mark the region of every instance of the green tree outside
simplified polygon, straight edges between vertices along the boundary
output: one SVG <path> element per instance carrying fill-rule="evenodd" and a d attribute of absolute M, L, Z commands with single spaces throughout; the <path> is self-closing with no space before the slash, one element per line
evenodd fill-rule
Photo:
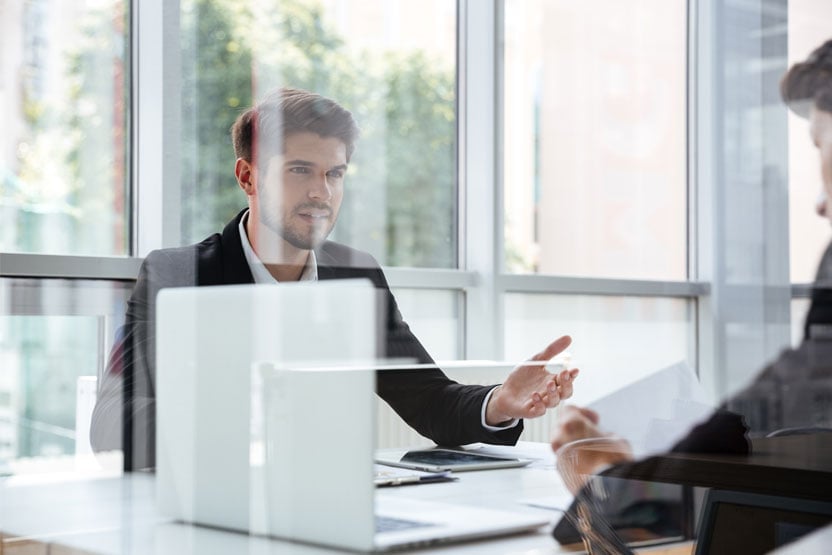
<path fill-rule="evenodd" d="M 347 194 L 332 238 L 372 253 L 385 265 L 423 267 L 456 267 L 455 74 L 421 53 L 367 52 L 352 54 L 328 22 L 320 4 L 313 0 L 275 0 L 245 4 L 228 0 L 184 0 L 183 5 L 183 61 L 182 214 L 183 243 L 195 242 L 218 230 L 246 203 L 233 178 L 234 156 L 229 137 L 229 128 L 240 111 L 272 88 L 285 85 L 307 89 L 333 98 L 353 112 L 363 132 L 346 182 Z"/>

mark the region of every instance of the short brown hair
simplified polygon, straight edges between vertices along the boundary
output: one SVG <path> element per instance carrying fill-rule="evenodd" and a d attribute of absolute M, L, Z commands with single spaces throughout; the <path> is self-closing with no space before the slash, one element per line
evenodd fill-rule
<path fill-rule="evenodd" d="M 231 128 L 231 136 L 236 156 L 253 163 L 255 155 L 267 160 L 282 150 L 283 141 L 293 133 L 304 132 L 312 132 L 324 137 L 332 137 L 342 140 L 346 146 L 347 161 L 351 159 L 359 132 L 357 125 L 351 113 L 334 101 L 321 95 L 304 90 L 286 87 L 278 89 L 270 93 L 260 102 L 238 116 Z"/>
<path fill-rule="evenodd" d="M 832 40 L 828 40 L 812 52 L 805 61 L 793 65 L 782 79 L 780 87 L 782 98 L 792 111 L 803 117 L 808 117 L 809 108 L 813 103 L 816 108 L 832 113 Z"/>

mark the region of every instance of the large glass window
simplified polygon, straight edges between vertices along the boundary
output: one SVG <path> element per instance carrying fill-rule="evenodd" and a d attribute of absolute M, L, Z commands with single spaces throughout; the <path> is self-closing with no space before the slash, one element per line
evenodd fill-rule
<path fill-rule="evenodd" d="M 618 296 L 558 295 L 512 293 L 505 296 L 505 318 L 504 340 L 508 360 L 523 360 L 556 337 L 567 334 L 572 335 L 571 362 L 583 372 L 576 383 L 574 403 L 583 404 L 596 399 L 659 370 L 680 362 L 686 362 L 695 367 L 692 353 L 694 312 L 692 303 L 685 299 L 653 297 Z"/>
<path fill-rule="evenodd" d="M 116 328 L 122 322 L 126 299 L 133 284 L 127 283 L 79 280 L 0 279 L 0 434 L 0 473 L 46 472 L 79 469 L 77 456 L 90 455 L 89 427 L 96 396 L 96 381 L 103 371 Z M 88 458 L 83 464 L 100 466 L 109 460 L 111 469 L 119 470 L 122 462 L 105 456 L 96 462 Z"/>
<path fill-rule="evenodd" d="M 229 141 L 229 128 L 239 113 L 276 86 L 300 87 L 331 97 L 353 112 L 362 132 L 345 184 L 345 198 L 332 239 L 371 252 L 382 264 L 419 267 L 453 267 L 457 266 L 456 123 L 456 1 L 444 0 L 429 3 L 380 0 L 276 0 L 248 3 L 225 0 L 182 0 L 182 217 L 182 243 L 195 242 L 218 230 L 246 204 L 234 180 L 234 154 Z"/>
<path fill-rule="evenodd" d="M 687 279 L 686 93 L 686 25 L 687 3 L 683 0 L 593 0 L 585 3 L 566 0 L 506 0 L 504 33 L 503 156 L 505 265 L 509 272 L 638 279 L 681 280 Z"/>
<path fill-rule="evenodd" d="M 397 288 L 393 291 L 401 312 L 405 315 L 408 325 L 435 360 L 454 360 L 460 358 L 462 351 L 460 343 L 460 293 L 452 290 L 410 289 Z"/>
<path fill-rule="evenodd" d="M 128 155 L 129 84 L 128 25 L 129 3 L 125 0 L 66 1 L 58 0 L 3 0 L 0 4 L 0 130 L 0 251 L 61 254 L 128 255 L 129 236 Z"/>

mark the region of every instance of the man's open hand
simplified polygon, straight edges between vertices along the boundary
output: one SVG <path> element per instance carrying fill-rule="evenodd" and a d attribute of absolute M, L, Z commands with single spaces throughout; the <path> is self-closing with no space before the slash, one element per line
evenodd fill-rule
<path fill-rule="evenodd" d="M 563 336 L 548 345 L 545 349 L 514 369 L 502 385 L 495 390 L 490 399 L 486 411 L 486 422 L 490 425 L 496 425 L 517 418 L 533 418 L 541 416 L 550 408 L 554 407 L 562 400 L 571 397 L 573 390 L 573 381 L 578 373 L 578 369 L 566 369 L 557 374 L 547 371 L 545 365 L 552 358 L 566 349 L 571 343 L 570 336 Z"/>

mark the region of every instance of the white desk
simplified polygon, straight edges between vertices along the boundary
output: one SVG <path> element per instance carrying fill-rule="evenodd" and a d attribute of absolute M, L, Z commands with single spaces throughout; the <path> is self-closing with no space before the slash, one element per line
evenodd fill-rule
<path fill-rule="evenodd" d="M 134 474 L 116 478 L 84 479 L 54 483 L 22 485 L 11 479 L 0 484 L 0 530 L 4 534 L 1 555 L 63 555 L 85 553 L 121 554 L 228 554 L 232 553 L 298 555 L 329 553 L 333 550 L 174 522 L 157 514 L 154 499 L 155 477 L 151 474 Z M 517 499 L 550 497 L 564 490 L 550 456 L 526 468 L 461 473 L 457 482 L 379 489 L 379 495 L 401 496 L 422 499 L 438 499 L 464 505 L 486 506 L 533 512 L 544 510 L 517 503 Z M 547 528 L 536 533 L 439 547 L 430 551 L 435 553 L 486 554 L 521 553 L 531 555 L 541 555 L 567 552 L 552 539 Z M 524 452 L 546 453 L 540 444 L 521 445 Z M 558 515 L 553 511 L 543 511 L 554 519 Z"/>

